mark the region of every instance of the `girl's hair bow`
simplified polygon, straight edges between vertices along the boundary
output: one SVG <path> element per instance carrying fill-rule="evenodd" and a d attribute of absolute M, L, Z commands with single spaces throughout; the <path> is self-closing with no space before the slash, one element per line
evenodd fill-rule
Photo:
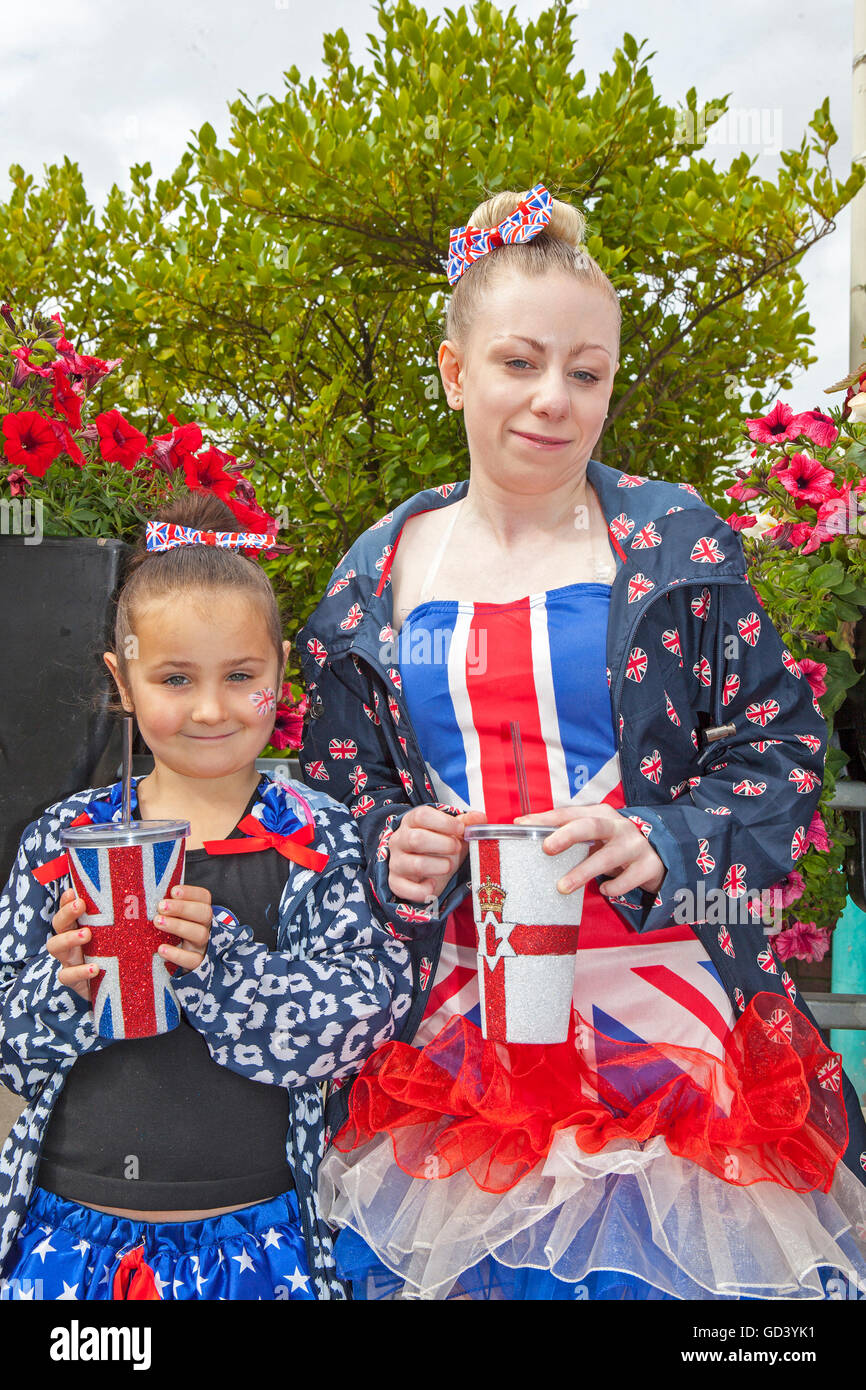
<path fill-rule="evenodd" d="M 163 552 L 179 546 L 196 544 L 213 546 L 241 551 L 248 550 L 278 550 L 282 552 L 293 548 L 277 546 L 274 536 L 266 533 L 205 531 L 172 523 L 149 521 L 146 526 L 145 539 L 147 552 Z"/>
<path fill-rule="evenodd" d="M 489 228 L 475 228 L 471 224 L 453 229 L 450 233 L 447 277 L 450 284 L 454 284 L 472 263 L 491 251 L 503 245 L 526 242 L 535 238 L 551 222 L 552 196 L 542 183 L 535 186 L 512 214 L 497 226 Z"/>

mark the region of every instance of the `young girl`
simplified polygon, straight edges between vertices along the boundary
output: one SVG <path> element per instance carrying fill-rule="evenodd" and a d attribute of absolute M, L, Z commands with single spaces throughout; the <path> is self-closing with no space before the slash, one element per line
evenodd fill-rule
<path fill-rule="evenodd" d="M 448 403 L 465 414 L 471 477 L 416 494 L 368 530 L 346 554 L 297 644 L 305 659 L 311 713 L 301 761 L 307 777 L 353 807 L 366 844 L 371 885 L 392 927 L 409 941 L 415 967 L 416 997 L 399 1035 L 368 1060 L 345 1105 L 333 1097 L 334 1143 L 319 1172 L 323 1212 L 338 1227 L 337 1260 L 359 1298 L 822 1298 L 826 1270 L 866 1282 L 866 1131 L 855 1096 L 744 898 L 783 879 L 803 851 L 820 791 L 827 728 L 800 669 L 755 598 L 738 538 L 687 485 L 637 478 L 593 459 L 619 364 L 620 311 L 614 287 L 582 248 L 583 217 L 538 186 L 526 194 L 501 192 L 452 233 L 448 271 L 454 289 L 438 360 Z M 584 889 L 569 1040 L 546 1046 L 494 1044 L 481 1037 L 476 942 L 463 828 L 472 818 L 504 823 L 521 817 L 508 721 L 520 721 L 532 818 L 557 826 L 544 851 L 562 857 L 560 892 Z M 348 763 L 333 751 L 349 734 L 356 752 Z M 575 846 L 590 850 L 575 869 Z"/>
<path fill-rule="evenodd" d="M 158 925 L 177 940 L 159 951 L 170 965 L 182 1019 L 173 1030 L 151 1038 L 111 1041 L 96 1034 L 87 983 L 97 968 L 82 959 L 91 932 L 77 923 L 85 904 L 65 884 L 60 830 L 78 818 L 114 822 L 121 817 L 121 784 L 83 791 L 52 806 L 24 831 L 12 876 L 0 901 L 2 1082 L 28 1101 L 0 1156 L 0 1256 L 5 1296 L 56 1299 L 344 1299 L 315 1199 L 316 1170 L 322 1147 L 323 1084 L 357 1070 L 365 1055 L 387 1039 L 410 1003 L 406 950 L 371 915 L 365 900 L 360 841 L 348 810 L 325 794 L 258 773 L 254 762 L 270 737 L 287 657 L 275 597 L 263 569 L 239 550 L 257 539 L 238 534 L 234 516 L 218 498 L 200 496 L 177 502 L 154 519 L 118 600 L 114 649 L 104 659 L 154 758 L 154 770 L 133 782 L 134 817 L 189 821 L 185 879 L 159 907 Z"/>

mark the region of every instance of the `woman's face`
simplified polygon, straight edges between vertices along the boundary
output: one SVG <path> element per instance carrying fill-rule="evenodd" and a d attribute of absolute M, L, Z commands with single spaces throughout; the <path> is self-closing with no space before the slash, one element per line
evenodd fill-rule
<path fill-rule="evenodd" d="M 106 652 L 105 661 L 117 681 L 126 707 L 134 709 L 141 736 L 156 760 L 181 776 L 196 778 L 228 777 L 252 764 L 268 741 L 275 721 L 275 701 L 279 699 L 282 673 L 265 618 L 258 605 L 242 595 L 222 590 L 216 597 L 211 593 L 185 595 L 182 604 L 174 597 L 151 601 L 136 616 L 134 640 L 127 660 L 128 686 L 118 680 L 116 657 Z"/>
<path fill-rule="evenodd" d="M 514 272 L 495 281 L 482 301 L 463 349 L 449 341 L 440 345 L 439 364 L 449 402 L 458 409 L 462 403 L 473 472 L 480 471 L 509 490 L 530 494 L 542 492 L 581 475 L 602 430 L 617 368 L 618 335 L 616 309 L 603 291 L 567 275 L 553 272 L 533 279 Z"/>

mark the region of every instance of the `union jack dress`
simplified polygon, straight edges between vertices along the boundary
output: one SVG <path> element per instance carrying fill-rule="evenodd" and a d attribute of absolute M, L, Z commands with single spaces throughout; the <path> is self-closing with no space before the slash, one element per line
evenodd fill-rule
<path fill-rule="evenodd" d="M 820 1269 L 841 1267 L 848 1253 L 831 1197 L 820 1191 L 802 1192 L 765 1133 L 744 1130 L 736 1014 L 712 962 L 688 924 L 640 934 L 624 923 L 592 879 L 585 889 L 574 983 L 572 1030 L 565 1045 L 529 1047 L 487 1043 L 481 1039 L 475 929 L 469 895 L 449 917 L 426 1011 L 412 1045 L 389 1043 L 369 1060 L 350 1098 L 350 1118 L 321 1166 L 320 1195 L 329 1221 L 342 1228 L 336 1244 L 338 1268 L 359 1297 L 525 1299 L 823 1297 Z M 508 721 L 519 719 L 532 811 L 572 804 L 624 805 L 604 660 L 610 586 L 592 582 L 566 586 L 505 604 L 423 601 L 406 617 L 400 635 L 400 667 L 406 699 L 438 804 L 484 811 L 489 822 L 508 822 L 520 813 Z"/>

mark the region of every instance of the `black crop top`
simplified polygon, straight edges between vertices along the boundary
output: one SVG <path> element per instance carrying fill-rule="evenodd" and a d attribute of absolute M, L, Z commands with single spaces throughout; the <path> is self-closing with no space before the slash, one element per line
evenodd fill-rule
<path fill-rule="evenodd" d="M 286 1150 L 289 1121 L 288 1095 L 284 1087 L 253 1081 L 213 1061 L 204 1040 L 181 1012 L 181 1023 L 170 1032 L 153 1038 L 113 1041 L 100 1051 L 79 1057 L 70 1070 L 46 1128 L 36 1180 L 40 1186 L 70 1200 L 105 1206 L 146 1210 L 189 1210 L 259 1202 L 294 1187 Z M 275 950 L 279 903 L 291 866 L 283 856 L 271 849 L 255 853 L 213 856 L 201 849 L 186 854 L 185 882 L 210 889 L 214 905 L 228 908 L 271 950 Z M 258 799 L 261 782 L 242 815 L 248 815 Z M 235 827 L 229 838 L 245 838 Z"/>

